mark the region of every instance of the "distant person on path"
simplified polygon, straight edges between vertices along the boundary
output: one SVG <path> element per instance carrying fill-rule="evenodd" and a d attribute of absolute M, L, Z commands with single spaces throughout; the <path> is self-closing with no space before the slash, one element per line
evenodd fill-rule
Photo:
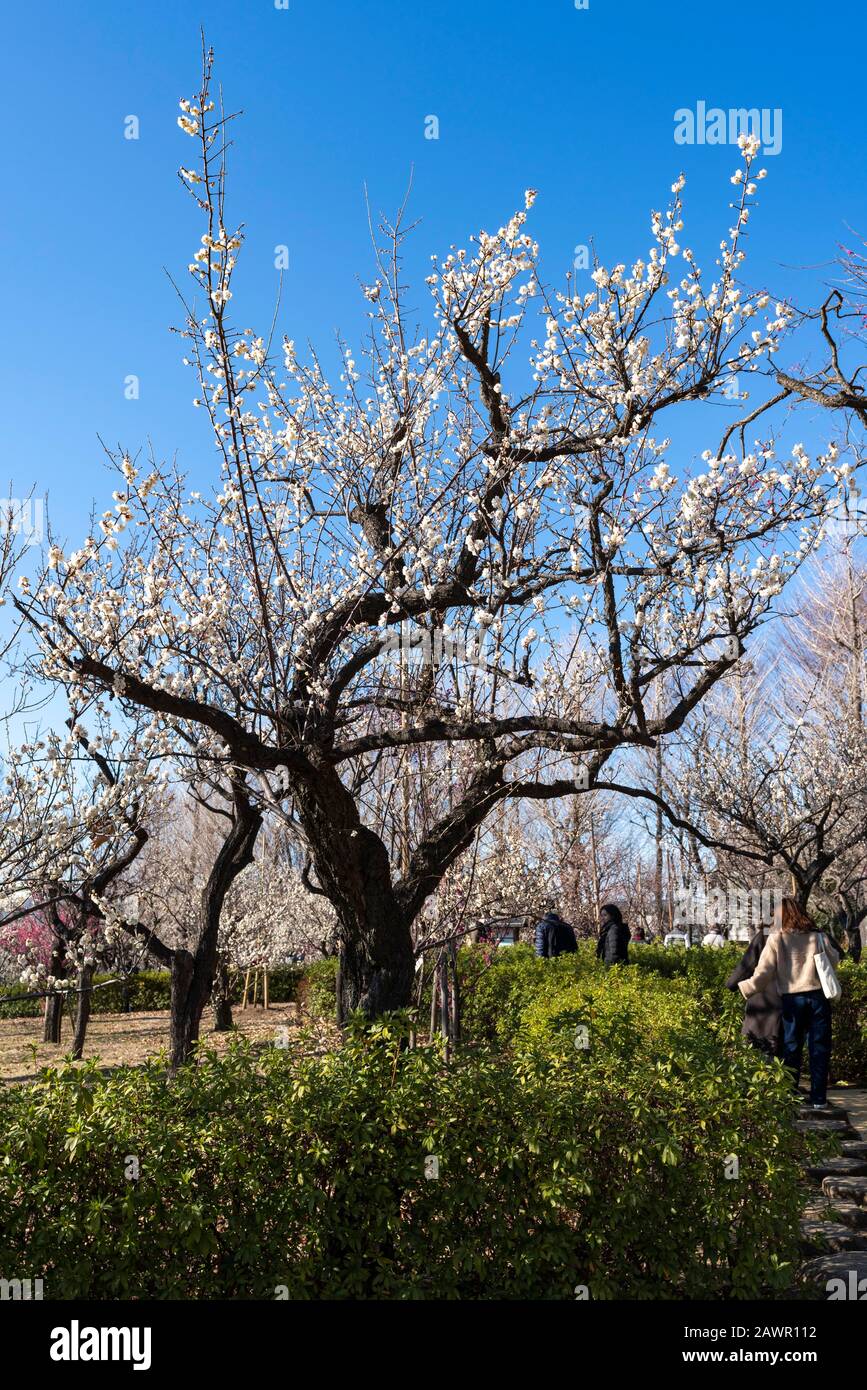
<path fill-rule="evenodd" d="M 720 948 L 726 945 L 726 938 L 717 926 L 712 926 L 702 939 L 702 946 L 714 948 Z"/>
<path fill-rule="evenodd" d="M 628 963 L 629 928 L 623 921 L 619 908 L 614 904 L 604 904 L 601 913 L 601 928 L 596 950 L 596 958 L 603 960 L 606 966 L 610 966 Z"/>
<path fill-rule="evenodd" d="M 571 953 L 577 951 L 577 943 L 574 929 L 552 909 L 537 923 L 535 937 L 535 949 L 537 957 L 546 958 L 553 958 L 565 953 Z"/>
<path fill-rule="evenodd" d="M 822 935 L 829 960 L 835 967 L 844 952 L 828 933 L 817 933 L 815 925 L 793 897 L 784 897 L 775 912 L 774 927 L 764 945 L 752 976 L 739 982 L 738 987 L 747 1000 L 774 985 L 781 996 L 783 1032 L 783 1061 L 790 1070 L 796 1090 L 800 1077 L 804 1040 L 808 1040 L 811 1075 L 810 1104 L 814 1109 L 826 1106 L 832 1039 L 831 1005 L 822 990 L 814 958 L 822 948 Z"/>
<path fill-rule="evenodd" d="M 632 943 L 639 944 L 645 944 L 647 941 L 647 935 L 645 929 L 642 925 L 638 925 L 633 928 L 630 940 Z"/>
<path fill-rule="evenodd" d="M 772 979 L 763 990 L 757 990 L 747 999 L 742 1034 L 769 1060 L 782 1057 L 783 1038 L 782 1017 L 782 1001 L 775 983 Z M 741 959 L 726 981 L 726 987 L 732 991 L 737 990 L 742 981 L 752 978 L 772 928 L 766 925 L 755 933 Z"/>

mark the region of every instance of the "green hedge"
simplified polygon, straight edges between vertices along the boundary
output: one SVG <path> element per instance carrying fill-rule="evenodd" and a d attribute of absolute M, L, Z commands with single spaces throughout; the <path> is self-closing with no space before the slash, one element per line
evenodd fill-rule
<path fill-rule="evenodd" d="M 0 986 L 0 1018 L 39 1017 L 42 1011 L 42 1000 L 32 1000 L 19 997 L 29 992 L 22 986 Z"/>
<path fill-rule="evenodd" d="M 867 1086 L 867 963 L 856 963 L 845 959 L 838 968 L 843 991 L 841 1000 L 833 1008 L 832 1080 Z"/>
<path fill-rule="evenodd" d="M 343 1044 L 324 1055 L 302 1032 L 293 1047 L 252 1048 L 239 1039 L 222 1059 L 202 1048 L 197 1063 L 172 1078 L 158 1060 L 102 1076 L 94 1063 L 42 1071 L 37 1082 L 0 1092 L 0 1269 L 27 1269 L 53 1298 L 569 1299 L 586 1286 L 592 1298 L 758 1298 L 793 1285 L 805 1157 L 822 1146 L 794 1131 L 790 1083 L 782 1065 L 768 1065 L 740 1036 L 741 1007 L 721 984 L 737 952 L 635 950 L 633 966 L 605 971 L 587 948 L 554 962 L 537 961 L 529 948 L 467 948 L 460 954 L 467 1042 L 447 1066 L 438 1046 L 406 1048 L 407 1018 L 354 1026 Z M 864 992 L 857 968 L 846 965 L 847 1013 L 837 1012 L 837 1046 L 847 1058 L 861 1056 Z M 311 1012 L 333 1010 L 335 961 L 307 968 L 300 992 Z M 425 1175 L 427 1159 L 436 1159 L 437 1176 Z"/>
<path fill-rule="evenodd" d="M 572 1299 L 581 1285 L 595 1298 L 750 1298 L 791 1284 L 804 1142 L 789 1122 L 792 1100 L 781 1069 L 764 1066 L 747 1047 L 724 1052 L 701 1026 L 683 988 L 665 998 L 660 983 L 638 1001 L 634 978 L 592 979 L 588 993 L 563 973 L 563 989 L 539 994 L 522 1048 L 464 1048 L 448 1067 L 436 1047 L 406 1050 L 404 1019 L 355 1030 L 341 1048 L 322 1056 L 303 1048 L 253 1050 L 239 1040 L 222 1060 L 205 1051 L 173 1080 L 156 1062 L 102 1076 L 93 1064 L 43 1072 L 39 1082 L 0 1093 L 0 1270 L 27 1269 L 51 1298 Z M 575 1048 L 573 1024 L 593 1008 L 591 1047 Z M 438 1176 L 426 1176 L 426 1159 L 436 1159 Z M 737 1179 L 730 1176 L 732 1154 L 741 1166 Z"/>
<path fill-rule="evenodd" d="M 336 990 L 338 963 L 336 956 L 310 961 L 304 966 L 298 986 L 298 999 L 303 1010 L 314 1018 L 333 1020 L 336 1016 Z"/>
<path fill-rule="evenodd" d="M 168 1010 L 170 1006 L 170 976 L 168 971 L 154 971 L 146 970 L 132 975 L 127 982 L 130 1012 Z M 270 967 L 269 972 L 269 1000 L 276 1003 L 293 1001 L 298 997 L 299 983 L 304 973 L 321 963 L 316 962 L 307 967 L 291 965 Z M 93 984 L 102 986 L 93 993 L 93 1013 L 126 1013 L 124 985 L 120 983 L 104 983 L 115 978 L 112 974 L 96 974 Z M 0 1017 L 38 1017 L 42 1014 L 43 1000 L 17 999 L 29 992 L 22 986 L 12 986 L 0 991 Z M 231 999 L 234 1004 L 240 1004 L 243 994 L 244 972 L 234 972 L 231 981 Z M 261 979 L 258 995 L 261 1001 Z"/>
<path fill-rule="evenodd" d="M 743 948 L 730 945 L 720 949 L 639 947 L 633 957 L 638 968 L 684 977 L 701 1002 L 714 1026 L 728 1030 L 734 1023 L 739 1029 L 743 1020 L 744 1002 L 739 992 L 725 989 L 725 980 L 741 957 Z M 856 963 L 847 958 L 840 963 L 839 970 L 843 993 L 839 1002 L 833 1005 L 833 1040 L 831 1066 L 831 1082 L 867 1085 L 867 964 Z"/>
<path fill-rule="evenodd" d="M 582 981 L 605 978 L 612 973 L 595 960 L 593 943 L 580 943 L 577 953 L 551 961 L 538 960 L 529 946 L 521 945 L 492 952 L 486 947 L 466 946 L 459 955 L 464 1004 L 464 1029 L 467 1039 L 510 1045 L 520 1033 L 535 999 L 563 980 Z M 626 979 L 663 979 L 695 1001 L 705 1028 L 721 1039 L 732 1040 L 740 1033 L 745 1005 L 739 991 L 726 990 L 725 981 L 744 950 L 733 944 L 717 949 L 630 945 L 630 965 L 616 971 Z M 847 959 L 839 967 L 844 996 L 833 1008 L 832 1082 L 867 1085 L 867 966 Z"/>

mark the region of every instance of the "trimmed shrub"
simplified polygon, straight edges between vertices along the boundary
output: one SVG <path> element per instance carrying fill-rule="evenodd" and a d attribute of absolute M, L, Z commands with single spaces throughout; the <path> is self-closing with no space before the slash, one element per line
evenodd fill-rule
<path fill-rule="evenodd" d="M 570 1031 L 573 983 L 538 1009 L 528 1044 L 509 1056 L 484 1047 L 464 1051 L 447 1067 L 438 1048 L 405 1049 L 405 1019 L 354 1028 L 344 1046 L 321 1057 L 275 1047 L 256 1053 L 239 1040 L 222 1060 L 208 1053 L 173 1079 L 155 1063 L 102 1076 L 94 1066 L 68 1067 L 0 1095 L 0 1269 L 27 1268 L 53 1298 L 209 1298 L 566 1299 L 584 1284 L 594 1298 L 752 1297 L 790 1282 L 800 1197 L 798 1180 L 803 1141 L 790 1124 L 791 1098 L 780 1068 L 761 1066 L 746 1047 L 724 1056 L 703 1029 L 696 1034 L 683 990 L 646 1035 L 662 996 L 646 997 L 635 1034 L 618 1021 L 617 993 L 636 988 L 627 979 L 589 981 L 595 1019 L 592 1047 L 576 1050 Z M 732 1155 L 741 1165 L 738 1179 L 726 1176 Z M 130 1155 L 138 1161 L 137 1177 L 128 1176 Z"/>
<path fill-rule="evenodd" d="M 17 985 L 0 988 L 0 1018 L 39 1017 L 42 1011 L 43 1000 L 38 999 L 29 999 L 20 997 L 30 992 L 24 986 Z"/>
<path fill-rule="evenodd" d="M 791 1287 L 797 1256 L 797 1223 L 804 1196 L 802 1159 L 822 1153 L 822 1141 L 794 1131 L 790 1082 L 781 1064 L 768 1064 L 739 1035 L 741 1012 L 737 997 L 721 987 L 737 951 L 665 951 L 638 947 L 630 967 L 607 970 L 595 960 L 592 943 L 557 961 L 538 961 L 529 948 L 466 947 L 460 954 L 468 1045 L 446 1066 L 439 1046 L 406 1049 L 407 1018 L 353 1025 L 344 1044 L 322 1056 L 301 1035 L 297 1047 L 254 1048 L 237 1039 L 222 1059 L 207 1050 L 173 1079 L 159 1060 L 103 1076 L 94 1064 L 43 1071 L 36 1083 L 0 1092 L 0 1269 L 27 1268 L 53 1298 L 568 1299 L 583 1285 L 593 1298 L 757 1298 Z M 848 1014 L 837 1013 L 837 1049 L 852 1067 L 863 1062 L 864 986 L 859 968 L 845 964 Z M 305 968 L 298 993 L 311 1013 L 333 1015 L 337 961 L 324 959 Z"/>
<path fill-rule="evenodd" d="M 148 1011 L 167 1010 L 170 1006 L 170 977 L 167 971 L 144 970 L 130 976 L 126 983 L 116 982 L 113 974 L 95 974 L 93 981 L 95 987 L 92 999 L 93 1014 L 126 1012 L 123 994 L 126 988 L 130 1011 Z M 18 995 L 30 992 L 23 986 L 13 986 L 0 993 L 0 1017 L 36 1017 L 41 1015 L 44 1003 L 43 999 L 16 1001 Z"/>
<path fill-rule="evenodd" d="M 603 978 L 610 973 L 594 958 L 593 943 L 579 943 L 578 952 L 550 961 L 538 960 L 527 945 L 491 952 L 489 948 L 468 945 L 459 955 L 464 1001 L 464 1027 L 467 1040 L 511 1044 L 521 1031 L 530 1005 L 541 992 L 546 998 L 564 980 L 578 981 L 591 977 Z M 630 944 L 630 965 L 612 972 L 618 976 L 647 981 L 660 979 L 685 992 L 699 1007 L 704 1028 L 719 1040 L 730 1042 L 741 1032 L 745 1004 L 739 991 L 727 990 L 724 983 L 745 949 L 733 943 L 721 948 L 689 948 Z M 832 1082 L 867 1085 L 867 965 L 846 959 L 839 966 L 844 996 L 833 1008 Z"/>
<path fill-rule="evenodd" d="M 302 1009 L 313 1018 L 334 1020 L 336 1013 L 336 994 L 338 963 L 337 957 L 327 957 L 306 963 L 299 984 L 297 997 Z"/>
<path fill-rule="evenodd" d="M 832 1080 L 861 1085 L 867 1084 L 867 963 L 856 963 L 848 959 L 841 962 L 838 971 L 843 990 L 842 998 L 833 1007 L 832 1064 Z"/>
<path fill-rule="evenodd" d="M 170 975 L 168 971 L 144 970 L 131 975 L 126 982 L 115 982 L 113 974 L 96 974 L 94 979 L 93 1014 L 126 1013 L 125 994 L 129 1001 L 129 1012 L 161 1011 L 170 1009 Z M 298 994 L 299 983 L 307 967 L 299 965 L 280 965 L 269 968 L 269 1000 L 274 1003 L 294 1001 Z M 0 991 L 0 1017 L 36 1017 L 42 1014 L 43 1000 L 18 1000 L 18 996 L 30 993 L 24 986 L 12 986 Z M 230 1000 L 235 1005 L 242 1003 L 244 972 L 232 972 Z"/>
<path fill-rule="evenodd" d="M 550 972 L 566 971 L 571 978 L 575 970 L 592 959 L 586 951 L 548 961 L 537 958 L 531 946 L 520 944 L 505 948 L 475 944 L 463 947 L 458 955 L 462 1001 L 462 1026 L 466 1038 L 473 1041 L 507 1043 L 515 1037 L 527 1002 L 543 985 Z"/>

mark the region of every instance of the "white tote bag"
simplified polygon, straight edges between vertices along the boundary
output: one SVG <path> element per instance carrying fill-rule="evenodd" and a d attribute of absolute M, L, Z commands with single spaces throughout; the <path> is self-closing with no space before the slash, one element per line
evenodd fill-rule
<path fill-rule="evenodd" d="M 824 933 L 817 933 L 821 949 L 815 953 L 814 960 L 822 991 L 826 998 L 833 1002 L 839 1000 L 842 994 L 842 988 L 834 967 L 826 949 Z"/>

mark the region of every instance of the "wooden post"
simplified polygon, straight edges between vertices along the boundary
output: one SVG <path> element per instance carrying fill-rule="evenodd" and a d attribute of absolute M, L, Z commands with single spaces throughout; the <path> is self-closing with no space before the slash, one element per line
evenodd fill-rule
<path fill-rule="evenodd" d="M 664 919 L 663 879 L 664 857 L 663 816 L 661 805 L 663 790 L 663 757 L 662 740 L 657 737 L 655 751 L 655 793 L 660 800 L 656 806 L 655 829 L 655 842 L 656 900 L 655 904 L 657 933 L 662 936 L 665 930 Z M 663 686 L 661 678 L 657 677 L 654 683 L 654 713 L 658 718 L 662 707 Z"/>
<path fill-rule="evenodd" d="M 449 1012 L 449 982 L 447 952 L 443 950 L 440 957 L 440 1026 L 445 1042 L 445 1052 L 446 1062 L 450 1057 Z"/>
<path fill-rule="evenodd" d="M 646 937 L 647 933 L 646 916 L 644 910 L 641 877 L 641 861 L 639 857 L 637 864 L 637 895 L 638 913 L 642 927 Z"/>
<path fill-rule="evenodd" d="M 669 925 L 669 931 L 674 931 L 673 914 L 673 900 L 671 890 L 672 867 L 671 854 L 667 851 L 666 858 L 666 898 L 668 907 Z M 692 923 L 688 929 L 688 939 L 690 946 L 692 943 Z"/>
<path fill-rule="evenodd" d="M 269 1008 L 269 990 L 268 969 L 266 965 L 263 969 L 264 978 L 263 989 L 263 1000 L 264 1008 L 267 1012 Z"/>
<path fill-rule="evenodd" d="M 248 967 L 245 974 L 245 978 L 241 1008 L 244 1012 L 247 1007 L 248 994 L 250 975 L 250 971 Z"/>
<path fill-rule="evenodd" d="M 438 962 L 434 961 L 432 970 L 431 991 L 431 1004 L 429 1028 L 429 1041 L 432 1041 L 436 1027 L 437 999 L 438 991 Z"/>
<path fill-rule="evenodd" d="M 417 968 L 418 982 L 416 992 L 415 1008 L 414 1015 L 416 1023 L 419 1021 L 421 1001 L 422 1001 L 424 984 L 424 955 L 421 954 L 418 961 L 418 970 Z M 414 1049 L 417 1044 L 417 1031 L 415 1023 L 410 1030 L 409 1043 L 410 1050 Z"/>
<path fill-rule="evenodd" d="M 456 1047 L 460 1042 L 460 990 L 458 974 L 457 951 L 456 943 L 452 941 L 449 946 L 449 955 L 452 977 L 450 1021 L 451 1041 Z"/>

